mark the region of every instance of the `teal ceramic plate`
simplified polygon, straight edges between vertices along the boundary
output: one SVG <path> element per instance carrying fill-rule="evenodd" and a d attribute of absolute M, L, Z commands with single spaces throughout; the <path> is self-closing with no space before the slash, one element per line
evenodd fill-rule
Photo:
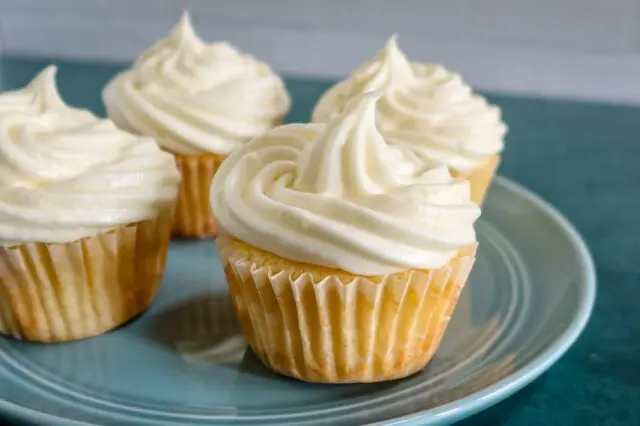
<path fill-rule="evenodd" d="M 571 225 L 549 205 L 516 184 L 498 178 L 491 191 L 478 228 L 480 247 L 476 265 L 437 356 L 423 372 L 404 380 L 384 384 L 362 385 L 312 385 L 280 377 L 264 368 L 246 347 L 228 304 L 224 280 L 213 242 L 173 242 L 165 281 L 152 308 L 135 321 L 107 335 L 81 342 L 56 345 L 24 344 L 0 337 L 0 413 L 20 420 L 49 425 L 87 424 L 140 425 L 271 425 L 448 424 L 494 404 L 526 385 L 548 368 L 569 348 L 585 326 L 594 302 L 595 280 L 593 265 L 586 246 Z"/>

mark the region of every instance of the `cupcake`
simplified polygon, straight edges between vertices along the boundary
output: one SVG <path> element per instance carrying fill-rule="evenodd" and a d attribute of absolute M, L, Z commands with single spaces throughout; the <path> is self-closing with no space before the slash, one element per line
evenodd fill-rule
<path fill-rule="evenodd" d="M 475 259 L 476 239 L 473 225 L 481 210 L 470 199 L 470 182 L 452 178 L 446 166 L 431 164 L 404 147 L 387 144 L 375 124 L 376 103 L 381 94 L 375 92 L 352 98 L 338 116 L 325 125 L 321 123 L 283 125 L 263 134 L 227 158 L 212 183 L 211 204 L 221 231 L 217 241 L 235 309 L 250 346 L 260 359 L 275 372 L 310 382 L 338 383 L 375 382 L 405 377 L 422 369 L 434 355 Z"/>
<path fill-rule="evenodd" d="M 419 156 L 438 161 L 448 165 L 453 176 L 470 180 L 473 202 L 481 203 L 499 164 L 506 128 L 501 119 L 500 108 L 489 104 L 482 96 L 475 94 L 459 75 L 451 72 L 441 66 L 410 62 L 397 45 L 394 35 L 382 50 L 372 59 L 361 66 L 346 79 L 333 86 L 320 98 L 313 111 L 312 118 L 313 122 L 328 122 L 341 113 L 350 99 L 371 90 L 383 91 L 384 95 L 378 104 L 377 113 L 378 127 L 388 142 L 409 147 Z"/>
<path fill-rule="evenodd" d="M 47 67 L 25 89 L 0 94 L 0 334 L 24 340 L 43 342 L 63 342 L 96 336 L 122 324 L 142 312 L 151 303 L 163 273 L 179 181 L 179 174 L 172 156 L 160 150 L 153 139 L 122 132 L 110 121 L 97 118 L 89 112 L 67 106 L 59 96 L 55 83 L 55 67 Z"/>
<path fill-rule="evenodd" d="M 282 80 L 269 67 L 225 42 L 206 44 L 194 33 L 189 16 L 186 12 L 168 37 L 155 44 L 138 58 L 130 69 L 115 76 L 104 89 L 103 97 L 108 115 L 120 128 L 133 133 L 154 137 L 163 149 L 175 155 L 182 177 L 177 206 L 173 233 L 178 236 L 191 237 L 215 236 L 217 227 L 212 217 L 209 202 L 209 191 L 212 178 L 227 155 L 243 146 L 248 140 L 281 123 L 290 106 L 290 100 Z"/>

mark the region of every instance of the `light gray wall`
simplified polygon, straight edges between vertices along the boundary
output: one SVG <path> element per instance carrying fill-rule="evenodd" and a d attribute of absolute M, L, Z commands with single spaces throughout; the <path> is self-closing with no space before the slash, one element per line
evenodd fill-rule
<path fill-rule="evenodd" d="M 335 77 L 343 76 L 382 46 L 389 35 L 397 31 L 401 47 L 414 59 L 441 63 L 460 72 L 480 89 L 552 96 L 640 103 L 640 0 L 278 0 L 0 0 L 0 23 L 6 52 L 86 59 L 128 61 L 153 42 L 167 33 L 185 7 L 190 9 L 197 30 L 206 40 L 226 39 L 269 62 L 277 69 L 290 74 Z"/>

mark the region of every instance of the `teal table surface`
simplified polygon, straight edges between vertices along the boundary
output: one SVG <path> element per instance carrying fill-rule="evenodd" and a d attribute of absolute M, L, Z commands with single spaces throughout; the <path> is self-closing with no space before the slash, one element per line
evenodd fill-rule
<path fill-rule="evenodd" d="M 640 425 L 640 107 L 550 100 L 488 94 L 489 99 L 499 105 L 509 126 L 501 173 L 525 185 L 553 204 L 572 221 L 585 238 L 594 256 L 598 278 L 598 292 L 594 313 L 583 335 L 562 359 L 538 380 L 507 400 L 461 423 L 465 426 L 590 425 Z M 59 67 L 58 79 L 62 95 L 70 104 L 90 109 L 99 114 L 105 114 L 100 99 L 101 88 L 120 67 L 115 65 L 54 61 Z M 287 84 L 293 98 L 293 108 L 288 121 L 306 121 L 315 102 L 332 81 L 288 77 Z M 43 60 L 6 57 L 0 62 L 0 89 L 5 90 L 23 86 L 48 62 Z"/>

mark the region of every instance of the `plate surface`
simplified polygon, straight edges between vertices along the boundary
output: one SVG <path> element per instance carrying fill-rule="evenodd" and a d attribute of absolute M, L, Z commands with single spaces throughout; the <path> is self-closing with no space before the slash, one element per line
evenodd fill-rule
<path fill-rule="evenodd" d="M 228 301 L 224 279 L 213 242 L 176 241 L 172 244 L 165 280 L 152 308 L 132 323 L 106 335 L 86 341 L 57 345 L 24 344 L 0 337 L 0 414 L 43 424 L 246 425 L 292 424 L 299 425 L 419 424 L 424 425 L 449 424 L 500 401 L 539 376 L 565 352 L 585 327 L 595 298 L 595 276 L 590 254 L 578 234 L 554 209 L 522 187 L 498 177 L 490 193 L 478 229 L 480 247 L 477 262 L 437 356 L 423 372 L 402 381 L 371 385 L 312 385 L 276 376 L 263 367 L 246 347 Z"/>

